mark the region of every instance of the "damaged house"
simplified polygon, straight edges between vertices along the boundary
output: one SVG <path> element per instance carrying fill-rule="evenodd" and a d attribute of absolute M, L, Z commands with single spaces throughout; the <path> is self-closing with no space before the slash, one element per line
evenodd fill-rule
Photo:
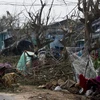
<path fill-rule="evenodd" d="M 67 29 L 67 20 L 63 20 L 63 21 L 56 22 L 52 24 L 49 25 L 48 28 L 46 36 L 47 39 L 50 39 L 54 41 L 50 44 L 50 47 L 54 47 L 55 41 L 57 41 L 56 45 L 59 45 L 62 47 L 63 47 L 63 46 L 60 41 L 63 39 L 64 35 L 64 33 L 62 29 L 60 28 L 65 27 L 63 28 Z M 58 43 L 59 43 L 60 44 L 58 44 Z"/>
<path fill-rule="evenodd" d="M 92 34 L 92 38 L 96 39 L 99 38 L 100 40 L 100 18 L 96 20 L 95 20 L 92 25 L 92 27 L 94 31 L 93 36 Z"/>
<path fill-rule="evenodd" d="M 10 30 L 5 30 L 1 32 L 0 33 L 0 50 L 3 50 L 4 49 L 13 43 L 13 38 L 12 34 Z"/>

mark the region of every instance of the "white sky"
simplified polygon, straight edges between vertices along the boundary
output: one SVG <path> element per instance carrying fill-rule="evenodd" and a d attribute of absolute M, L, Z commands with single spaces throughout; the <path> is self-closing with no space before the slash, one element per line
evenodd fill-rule
<path fill-rule="evenodd" d="M 24 19 L 25 16 L 28 16 L 26 12 L 25 7 L 26 7 L 29 12 L 29 10 L 33 2 L 35 1 L 34 6 L 35 4 L 35 6 L 31 8 L 32 13 L 33 12 L 37 11 L 40 7 L 39 5 L 37 7 L 36 4 L 41 4 L 40 3 L 40 0 L 0 0 L 0 16 L 5 15 L 6 15 L 6 11 L 8 11 L 13 15 L 17 15 L 19 13 L 23 10 L 23 12 L 20 16 L 21 19 Z M 77 5 L 77 1 L 79 0 L 65 0 L 67 4 L 68 5 L 64 5 L 63 0 L 55 0 L 54 3 L 54 4 L 50 17 L 55 19 L 60 20 L 64 19 L 67 14 Z M 45 7 L 44 12 L 45 13 L 43 13 L 45 17 L 47 14 L 48 8 L 49 10 L 49 5 Z M 51 1 L 53 0 L 42 0 L 48 4 L 51 4 Z M 31 5 L 29 6 L 16 6 L 18 5 Z M 57 4 L 59 5 L 54 5 Z"/>

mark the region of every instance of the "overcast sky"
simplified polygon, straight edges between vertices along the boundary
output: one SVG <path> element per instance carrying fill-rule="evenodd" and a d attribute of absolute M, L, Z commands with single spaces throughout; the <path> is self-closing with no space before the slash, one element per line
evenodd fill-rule
<path fill-rule="evenodd" d="M 24 12 L 20 15 L 20 18 L 24 19 L 22 18 L 25 16 L 27 16 L 26 9 L 29 11 L 30 7 L 31 9 L 30 11 L 34 12 L 38 10 L 40 7 L 40 0 L 0 0 L 0 16 L 5 15 L 6 15 L 6 11 L 9 11 L 12 15 L 16 15 L 22 11 Z M 65 0 L 67 4 L 66 6 L 63 1 L 64 0 L 55 0 L 54 3 L 52 11 L 50 17 L 51 15 L 51 18 L 60 19 L 58 20 L 64 19 L 67 14 L 77 5 L 77 1 L 79 0 Z M 47 12 L 50 6 L 49 4 L 50 4 L 52 0 L 42 0 L 48 4 L 45 8 L 44 11 L 43 15 L 44 14 L 45 17 L 47 14 Z M 31 7 L 32 3 L 33 5 L 35 6 Z M 33 3 L 34 1 L 34 5 Z M 23 6 L 24 5 L 26 6 Z"/>

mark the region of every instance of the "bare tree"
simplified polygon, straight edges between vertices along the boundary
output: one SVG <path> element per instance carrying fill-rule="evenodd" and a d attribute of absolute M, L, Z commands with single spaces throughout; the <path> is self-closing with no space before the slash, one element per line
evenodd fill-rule
<path fill-rule="evenodd" d="M 92 0 L 78 0 L 78 6 L 79 12 L 80 10 L 83 14 L 84 16 L 85 17 L 80 19 L 82 23 L 83 22 L 85 26 L 85 38 L 87 42 L 88 48 L 89 50 L 91 47 L 90 43 L 91 45 L 91 38 L 93 30 L 92 29 L 92 22 L 99 18 L 100 18 L 100 0 L 94 0 L 96 1 Z"/>
<path fill-rule="evenodd" d="M 30 23 L 30 27 L 31 27 L 36 37 L 37 46 L 36 46 L 38 49 L 46 45 L 52 41 L 46 41 L 45 38 L 45 33 L 47 29 L 47 27 L 50 17 L 51 10 L 53 5 L 54 0 L 52 0 L 48 13 L 45 19 L 44 17 L 43 19 L 43 11 L 46 5 L 47 4 L 42 1 L 44 0 L 40 0 L 41 6 L 39 11 L 35 12 L 29 12 L 27 11 L 28 14 L 30 19 L 32 19 L 28 22 Z M 46 19 L 46 21 L 44 20 Z M 35 49 L 35 46 L 34 47 Z"/>

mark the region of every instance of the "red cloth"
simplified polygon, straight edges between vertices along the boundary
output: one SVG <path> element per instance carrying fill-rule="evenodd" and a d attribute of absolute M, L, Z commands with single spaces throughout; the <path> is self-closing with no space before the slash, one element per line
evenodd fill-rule
<path fill-rule="evenodd" d="M 96 90 L 100 92 L 100 76 L 97 76 L 97 77 L 93 79 L 89 79 L 88 82 L 87 88 L 88 86 L 89 90 L 92 86 L 93 87 L 93 91 L 97 91 Z"/>
<path fill-rule="evenodd" d="M 95 78 L 87 79 L 81 74 L 79 76 L 79 83 L 80 87 L 84 88 L 83 89 L 83 92 L 86 92 L 89 88 L 90 90 L 92 86 L 93 87 L 93 91 L 94 91 L 98 90 L 100 93 L 100 76 L 99 76 Z"/>
<path fill-rule="evenodd" d="M 79 84 L 83 89 L 84 92 L 88 91 L 87 90 L 87 85 L 88 79 L 86 79 L 81 73 L 79 76 Z"/>

